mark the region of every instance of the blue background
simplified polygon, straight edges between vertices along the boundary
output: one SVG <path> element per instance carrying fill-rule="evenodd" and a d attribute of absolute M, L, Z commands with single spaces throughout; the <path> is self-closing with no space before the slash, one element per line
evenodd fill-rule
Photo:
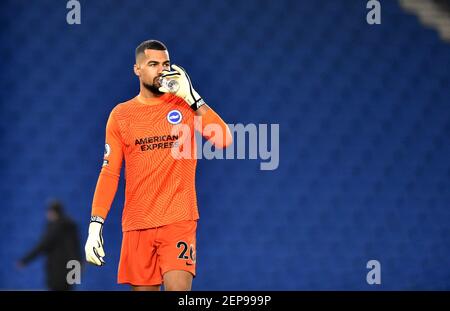
<path fill-rule="evenodd" d="M 383 290 L 450 289 L 450 110 L 449 105 L 450 45 L 441 41 L 435 31 L 422 26 L 416 16 L 404 13 L 396 1 L 382 1 L 382 24 L 370 26 L 366 22 L 366 1 L 231 0 L 227 1 L 81 1 L 81 25 L 67 25 L 66 1 L 0 1 L 1 66 L 0 109 L 0 207 L 0 289 L 45 289 L 42 258 L 23 270 L 16 270 L 13 263 L 37 242 L 45 223 L 45 202 L 50 197 L 59 197 L 78 224 L 83 245 L 86 238 L 92 198 L 102 162 L 106 120 L 113 106 L 138 94 L 138 81 L 132 71 L 135 47 L 146 39 L 159 39 L 168 46 L 172 61 L 187 69 L 197 90 L 227 123 L 280 124 L 280 165 L 276 171 L 260 171 L 260 160 L 198 160 L 197 187 L 200 216 L 197 251 L 198 272 L 193 290 Z M 107 265 L 101 268 L 86 266 L 79 289 L 126 290 L 130 288 L 115 284 L 121 239 L 120 221 L 124 186 L 122 180 L 104 231 Z M 382 285 L 368 285 L 366 264 L 371 258 L 381 262 Z"/>

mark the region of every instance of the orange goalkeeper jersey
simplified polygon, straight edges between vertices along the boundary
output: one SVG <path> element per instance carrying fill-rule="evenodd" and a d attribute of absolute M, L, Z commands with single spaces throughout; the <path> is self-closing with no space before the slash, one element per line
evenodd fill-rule
<path fill-rule="evenodd" d="M 146 99 L 144 104 L 136 98 L 116 106 L 111 112 L 107 123 L 105 151 L 102 169 L 97 183 L 92 206 L 92 215 L 100 216 L 106 218 L 116 192 L 123 160 L 125 160 L 125 203 L 122 216 L 122 230 L 126 231 L 152 228 L 184 220 L 195 220 L 199 218 L 195 186 L 196 159 L 192 157 L 183 160 L 173 156 L 173 148 L 177 149 L 187 144 L 195 152 L 195 130 L 197 126 L 194 122 L 195 113 L 182 99 L 171 94 L 165 94 L 158 98 Z M 216 146 L 225 147 L 231 143 L 231 138 L 228 127 L 210 107 L 207 113 L 203 116 L 200 131 L 209 123 L 213 122 L 225 129 L 226 135 Z M 177 131 L 173 128 L 181 124 L 186 130 Z"/>

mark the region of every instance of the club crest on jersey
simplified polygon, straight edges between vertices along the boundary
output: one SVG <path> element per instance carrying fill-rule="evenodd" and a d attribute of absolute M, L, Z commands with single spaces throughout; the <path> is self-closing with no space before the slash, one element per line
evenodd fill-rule
<path fill-rule="evenodd" d="M 178 110 L 171 110 L 167 115 L 167 121 L 171 124 L 176 125 L 174 124 L 179 124 L 182 120 L 182 115 L 180 111 Z"/>

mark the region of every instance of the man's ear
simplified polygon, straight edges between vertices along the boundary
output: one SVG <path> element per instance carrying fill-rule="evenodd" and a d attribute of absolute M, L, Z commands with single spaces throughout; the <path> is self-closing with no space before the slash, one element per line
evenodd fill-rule
<path fill-rule="evenodd" d="M 140 67 L 136 64 L 134 64 L 134 73 L 137 74 L 135 75 L 139 77 L 140 75 Z"/>

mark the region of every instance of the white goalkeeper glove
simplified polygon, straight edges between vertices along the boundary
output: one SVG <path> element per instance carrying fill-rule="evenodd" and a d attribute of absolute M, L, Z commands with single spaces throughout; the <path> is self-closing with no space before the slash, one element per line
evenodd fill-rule
<path fill-rule="evenodd" d="M 89 233 L 87 241 L 85 246 L 85 250 L 86 258 L 87 262 L 94 264 L 98 266 L 101 266 L 105 264 L 104 258 L 105 254 L 103 247 L 103 239 L 102 234 L 104 219 L 98 216 L 92 216 L 91 219 L 88 233 Z"/>
<path fill-rule="evenodd" d="M 173 94 L 185 100 L 194 111 L 201 107 L 205 102 L 201 97 L 195 90 L 192 85 L 192 83 L 187 73 L 183 68 L 176 65 L 172 65 L 172 71 L 163 71 L 161 77 L 163 78 L 172 79 L 176 80 L 179 84 L 179 90 Z M 170 91 L 162 85 L 159 89 L 159 91 L 166 93 Z"/>

